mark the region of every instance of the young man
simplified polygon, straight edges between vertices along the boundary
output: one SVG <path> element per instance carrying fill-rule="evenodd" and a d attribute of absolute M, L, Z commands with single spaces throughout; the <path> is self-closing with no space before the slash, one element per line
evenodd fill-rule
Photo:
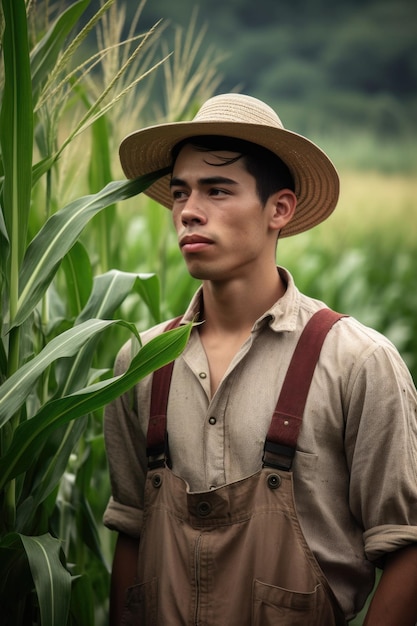
<path fill-rule="evenodd" d="M 323 221 L 334 209 L 338 196 L 338 175 L 326 155 L 308 140 L 284 129 L 277 115 L 267 105 L 249 96 L 227 94 L 207 100 L 193 121 L 156 126 L 133 133 L 122 142 L 120 156 L 126 176 L 133 177 L 170 167 L 170 172 L 149 188 L 148 194 L 170 209 L 188 271 L 203 282 L 181 321 L 197 321 L 183 354 L 175 362 L 170 383 L 165 386 L 155 373 L 107 408 L 105 430 L 113 494 L 105 514 L 105 525 L 119 532 L 112 573 L 111 624 L 238 626 L 322 626 L 343 625 L 360 610 L 373 587 L 375 564 L 384 570 L 365 622 L 367 626 L 413 626 L 417 620 L 417 452 L 416 391 L 403 361 L 387 339 L 348 316 L 334 323 L 325 338 L 298 425 L 297 443 L 287 444 L 288 432 L 297 418 L 290 412 L 282 415 L 276 406 L 295 347 L 310 318 L 326 305 L 299 293 L 289 272 L 275 265 L 277 238 L 297 234 Z M 117 358 L 116 373 L 127 367 L 131 352 L 127 344 Z M 304 381 L 302 376 L 296 385 L 291 382 L 289 399 L 297 398 Z M 145 342 L 166 329 L 164 323 L 143 334 Z M 280 432 L 279 445 L 269 442 L 273 422 Z M 154 447 L 156 430 L 162 422 L 162 448 Z M 310 361 L 305 350 L 300 361 Z"/>

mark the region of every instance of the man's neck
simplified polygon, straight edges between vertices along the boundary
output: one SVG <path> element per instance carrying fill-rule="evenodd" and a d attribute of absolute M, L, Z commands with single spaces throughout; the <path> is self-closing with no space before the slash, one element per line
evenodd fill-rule
<path fill-rule="evenodd" d="M 263 315 L 276 301 L 284 295 L 286 287 L 276 268 L 267 275 L 257 276 L 256 281 L 239 280 L 224 282 L 203 281 L 203 302 L 204 310 L 201 317 L 206 321 L 203 326 L 207 332 L 210 328 L 213 332 L 230 333 L 238 333 L 244 330 L 250 330 L 257 319 Z"/>

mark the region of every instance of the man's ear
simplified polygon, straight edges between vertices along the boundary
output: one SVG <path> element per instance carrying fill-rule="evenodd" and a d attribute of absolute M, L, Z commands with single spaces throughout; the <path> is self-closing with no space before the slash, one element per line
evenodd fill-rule
<path fill-rule="evenodd" d="M 271 195 L 267 202 L 267 205 L 270 211 L 270 220 L 269 224 L 272 230 L 281 230 L 292 218 L 296 209 L 297 201 L 295 193 L 289 189 L 283 189 Z"/>

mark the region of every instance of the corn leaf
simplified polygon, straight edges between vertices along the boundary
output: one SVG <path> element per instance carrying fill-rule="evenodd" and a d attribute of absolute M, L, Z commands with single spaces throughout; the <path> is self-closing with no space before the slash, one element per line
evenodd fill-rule
<path fill-rule="evenodd" d="M 102 434 L 91 437 L 87 436 L 81 443 L 82 454 L 78 448 L 76 466 L 75 483 L 72 483 L 71 492 L 72 516 L 75 512 L 77 543 L 80 538 L 83 543 L 95 556 L 100 564 L 95 563 L 95 567 L 102 570 L 104 576 L 110 572 L 108 557 L 103 551 L 100 538 L 101 532 L 100 513 L 97 517 L 97 509 L 96 500 L 101 497 L 100 492 L 97 488 L 97 478 L 103 463 L 104 438 Z M 94 620 L 86 620 L 79 623 L 92 624 Z M 70 424 L 76 424 L 81 420 L 76 420 Z M 63 505 L 61 500 L 59 506 Z"/>
<path fill-rule="evenodd" d="M 96 589 L 93 589 L 90 575 L 81 575 L 72 577 L 72 592 L 70 613 L 71 613 L 72 624 L 77 625 L 91 625 L 95 624 L 94 609 L 94 599 L 97 603 L 97 596 Z"/>
<path fill-rule="evenodd" d="M 66 624 L 70 606 L 71 586 L 71 575 L 62 564 L 60 560 L 61 542 L 48 534 L 40 536 L 31 536 L 19 535 L 27 555 L 38 598 L 41 617 L 42 626 L 61 626 Z"/>
<path fill-rule="evenodd" d="M 134 288 L 138 291 L 148 305 L 154 308 L 159 306 L 159 281 L 157 277 L 151 274 L 143 275 L 113 270 L 95 278 L 89 300 L 77 319 L 75 324 L 79 324 L 93 318 L 102 319 L 112 319 L 117 309 Z M 57 379 L 59 386 L 59 395 L 67 395 L 86 385 L 93 358 L 96 352 L 96 347 L 100 337 L 96 335 L 88 340 L 72 359 L 66 358 L 56 365 Z"/>
<path fill-rule="evenodd" d="M 5 28 L 3 36 L 4 82 L 0 120 L 0 140 L 4 172 L 3 195 L 3 216 L 12 248 L 12 262 L 16 268 L 22 259 L 25 249 L 31 192 L 32 150 L 33 142 L 33 122 L 32 95 L 27 32 L 26 9 L 24 0 L 2 0 Z"/>
<path fill-rule="evenodd" d="M 112 179 L 109 129 L 106 114 L 96 120 L 92 125 L 92 153 L 101 157 L 90 159 L 89 176 L 90 189 L 96 189 L 104 187 Z M 117 253 L 119 247 L 114 227 L 116 216 L 116 206 L 112 205 L 104 212 L 100 212 L 94 219 L 94 226 L 99 238 L 99 257 L 102 270 L 105 271 L 112 266 L 119 265 L 113 259 L 113 253 Z"/>
<path fill-rule="evenodd" d="M 13 440 L 7 452 L 0 460 L 0 490 L 10 480 L 30 467 L 33 457 L 39 448 L 54 429 L 92 411 L 96 410 L 107 404 L 113 399 L 132 388 L 138 381 L 156 369 L 177 358 L 185 346 L 191 329 L 191 325 L 187 325 L 161 334 L 142 347 L 132 361 L 128 369 L 123 375 L 103 381 L 65 397 L 46 403 L 34 417 L 24 422 L 16 429 Z"/>
<path fill-rule="evenodd" d="M 104 436 L 102 434 L 88 441 L 88 453 L 84 455 L 82 463 L 78 468 L 76 479 L 76 497 L 80 507 L 77 507 L 77 529 L 85 544 L 100 561 L 107 571 L 109 571 L 109 567 L 100 544 L 100 535 L 96 520 L 90 506 L 91 492 L 91 488 L 96 482 L 97 468 L 100 462 L 101 454 L 104 448 Z"/>
<path fill-rule="evenodd" d="M 40 375 L 50 364 L 59 358 L 71 356 L 77 352 L 95 333 L 100 332 L 112 325 L 119 324 L 127 326 L 133 333 L 137 332 L 134 325 L 120 320 L 102 320 L 92 319 L 72 328 L 50 341 L 42 351 L 30 361 L 24 365 L 14 374 L 7 379 L 0 388 L 0 427 L 4 425 L 15 413 L 26 399 Z"/>
<path fill-rule="evenodd" d="M 103 319 L 113 315 L 114 312 L 131 292 L 135 289 L 147 305 L 155 318 L 159 317 L 159 278 L 154 274 L 139 274 L 112 270 L 97 277 L 94 281 L 93 289 L 89 300 L 77 320 L 78 324 L 92 317 Z"/>
<path fill-rule="evenodd" d="M 100 539 L 98 529 L 88 500 L 84 494 L 80 492 L 79 494 L 77 514 L 77 525 L 80 536 L 83 538 L 83 542 L 102 563 L 107 566 L 106 561 L 100 546 Z"/>
<path fill-rule="evenodd" d="M 64 473 L 68 463 L 69 457 L 86 428 L 87 418 L 81 418 L 59 428 L 48 437 L 44 443 L 43 447 L 38 449 L 36 458 L 32 460 L 30 471 L 25 475 L 24 491 L 17 509 L 16 524 L 16 531 L 23 533 L 30 532 L 34 518 L 39 518 L 39 506 L 52 492 L 56 488 Z"/>
<path fill-rule="evenodd" d="M 50 170 L 58 158 L 58 154 L 53 155 L 45 157 L 32 166 L 32 183 L 33 185 L 40 180 L 43 175 Z"/>
<path fill-rule="evenodd" d="M 0 274 L 1 278 L 7 278 L 7 272 L 5 272 L 5 267 L 6 269 L 10 250 L 10 242 L 4 217 L 3 210 L 0 204 Z"/>
<path fill-rule="evenodd" d="M 79 20 L 81 16 L 90 3 L 90 0 L 80 0 L 74 3 L 61 13 L 48 31 L 31 52 L 30 60 L 31 64 L 32 82 L 34 94 L 38 93 L 44 83 L 47 79 L 51 70 L 55 67 L 58 58 L 63 49 L 66 39 Z"/>
<path fill-rule="evenodd" d="M 106 207 L 142 192 L 153 182 L 167 171 L 162 170 L 153 174 L 128 181 L 118 181 L 110 183 L 98 193 L 77 199 L 50 217 L 28 247 L 22 265 L 19 284 L 20 288 L 17 314 L 11 324 L 11 328 L 20 325 L 30 314 L 45 292 L 53 277 L 62 259 L 74 244 L 85 226 L 92 217 Z"/>
<path fill-rule="evenodd" d="M 33 591 L 33 581 L 26 553 L 19 534 L 13 531 L 2 535 L 0 538 L 0 587 L 1 609 L 1 624 L 5 623 L 8 626 L 26 626 L 23 617 L 25 604 L 24 599 Z M 13 590 L 18 590 L 17 594 Z"/>
<path fill-rule="evenodd" d="M 161 321 L 160 310 L 160 285 L 158 276 L 154 275 L 149 275 L 145 277 L 145 275 L 140 275 L 140 279 L 136 280 L 133 288 L 139 294 L 141 298 L 146 304 L 153 317 L 155 323 L 159 323 Z"/>
<path fill-rule="evenodd" d="M 89 256 L 84 246 L 78 240 L 65 256 L 62 261 L 62 269 L 65 275 L 66 300 L 70 316 L 76 318 L 85 306 L 89 298 L 91 290 L 93 286 L 93 274 Z M 99 317 L 96 314 L 89 317 Z"/>

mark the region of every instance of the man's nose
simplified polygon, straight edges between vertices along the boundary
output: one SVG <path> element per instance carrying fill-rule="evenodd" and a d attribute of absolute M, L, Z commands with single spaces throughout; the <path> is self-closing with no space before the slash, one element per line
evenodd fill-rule
<path fill-rule="evenodd" d="M 201 198 L 198 193 L 191 192 L 183 206 L 181 213 L 181 220 L 183 225 L 188 225 L 191 223 L 205 223 L 206 219 L 206 215 L 203 207 Z"/>

